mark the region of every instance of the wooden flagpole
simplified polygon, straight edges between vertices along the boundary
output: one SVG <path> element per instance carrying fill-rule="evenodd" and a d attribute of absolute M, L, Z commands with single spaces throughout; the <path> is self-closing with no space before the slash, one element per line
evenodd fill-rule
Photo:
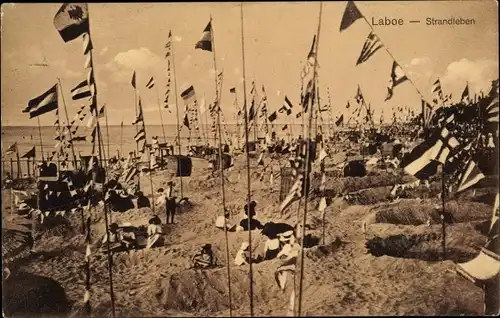
<path fill-rule="evenodd" d="M 303 281 L 304 267 L 304 248 L 305 228 L 307 216 L 308 206 L 307 202 L 309 197 L 309 181 L 310 167 L 309 160 L 310 162 L 311 128 L 312 120 L 314 103 L 311 103 L 308 110 L 309 112 L 308 135 L 306 139 L 307 146 L 306 149 L 305 173 L 304 178 L 305 187 L 304 200 L 304 210 L 302 222 L 301 240 L 300 257 L 300 277 L 299 282 L 298 305 L 298 316 L 301 316 L 302 302 Z M 317 84 L 316 83 L 317 74 L 316 73 L 318 61 L 318 51 L 320 36 L 323 2 L 321 1 L 320 3 L 318 25 L 316 37 L 315 50 L 315 61 L 313 69 L 313 83 Z"/>
<path fill-rule="evenodd" d="M 162 131 L 163 135 L 164 143 L 166 143 L 166 136 L 163 119 L 162 112 L 159 95 L 158 87 L 159 86 L 155 85 L 156 89 L 157 100 L 159 112 L 161 125 L 162 127 Z"/>
<path fill-rule="evenodd" d="M 179 107 L 178 98 L 177 84 L 176 80 L 175 61 L 174 46 L 174 42 L 172 39 L 171 45 L 172 67 L 173 74 L 174 90 L 175 99 L 176 107 L 176 119 L 177 129 L 178 149 L 179 153 L 177 154 L 180 156 L 182 155 L 182 151 L 180 133 Z M 183 195 L 183 181 L 182 176 L 179 176 L 180 183 L 181 197 L 185 197 Z M 179 163 L 179 165 L 179 170 L 181 167 Z"/>
<path fill-rule="evenodd" d="M 442 186 L 441 197 L 442 209 L 441 214 L 442 230 L 442 234 L 443 238 L 442 241 L 442 245 L 443 261 L 447 260 L 446 259 L 446 233 L 445 212 L 445 197 L 446 193 L 445 174 L 445 164 L 442 164 Z"/>
<path fill-rule="evenodd" d="M 110 247 L 110 236 L 108 216 L 108 208 L 106 202 L 104 205 L 104 216 L 106 229 L 107 241 L 108 270 L 109 276 L 110 291 L 111 303 L 112 314 L 113 318 L 116 317 L 115 306 L 115 300 L 113 286 L 113 280 L 112 257 Z M 98 148 L 99 158 L 102 159 L 102 154 L 100 144 L 100 136 L 101 134 L 100 129 L 98 109 L 97 96 L 97 89 L 95 89 L 93 94 L 93 99 L 95 99 L 94 109 L 96 118 L 96 131 L 98 144 Z M 93 54 L 93 49 L 90 49 L 88 54 L 90 54 L 90 58 L 92 67 L 94 67 Z M 89 40 L 91 39 L 90 22 L 90 13 L 89 11 L 88 24 L 89 24 L 88 31 Z M 93 85 L 96 86 L 95 79 Z"/>
<path fill-rule="evenodd" d="M 247 169 L 247 203 L 249 212 L 248 215 L 248 225 L 250 229 L 252 218 L 252 214 L 250 210 L 251 196 L 251 188 L 250 165 L 249 149 L 248 136 L 249 135 L 248 124 L 247 96 L 246 91 L 246 72 L 245 53 L 244 30 L 243 2 L 240 2 L 241 14 L 241 41 L 242 51 L 243 73 L 243 85 L 244 111 L 243 109 L 244 117 L 245 145 L 246 159 Z M 252 240 L 252 231 L 248 230 L 248 241 L 250 245 L 249 250 L 249 269 L 250 303 L 250 316 L 254 316 L 253 293 L 253 278 L 252 255 L 252 246 L 251 248 Z"/>
<path fill-rule="evenodd" d="M 121 122 L 120 137 L 120 156 L 123 157 L 124 157 L 122 149 L 123 145 L 123 117 Z"/>
<path fill-rule="evenodd" d="M 37 122 L 39 135 L 40 141 L 40 147 L 41 149 L 42 161 L 46 160 L 44 159 L 43 142 L 41 128 L 39 116 L 37 116 Z M 16 148 L 17 150 L 17 146 L 16 144 Z"/>
<path fill-rule="evenodd" d="M 109 166 L 109 162 L 108 162 L 111 157 L 110 148 L 110 137 L 108 121 L 108 111 L 106 107 L 105 110 L 105 120 L 107 139 L 107 149 L 108 157 L 107 155 L 108 161 L 106 161 L 107 165 L 108 166 Z M 105 104 L 101 107 L 105 107 L 107 105 Z"/>
<path fill-rule="evenodd" d="M 216 55 L 214 39 L 214 35 L 213 26 L 211 26 L 210 35 L 211 33 L 211 42 L 213 54 L 213 59 L 215 74 L 214 74 L 216 94 L 217 104 L 216 102 L 218 136 L 219 138 L 218 148 L 219 154 L 219 167 L 221 179 L 222 201 L 224 221 L 224 227 L 227 263 L 228 285 L 229 292 L 228 295 L 230 315 L 232 317 L 232 304 L 231 281 L 231 275 L 229 263 L 229 248 L 227 230 L 225 212 L 226 214 L 225 189 L 225 184 L 224 169 L 222 151 L 222 137 L 220 121 L 220 94 L 218 84 L 218 76 L 216 60 Z M 212 18 L 210 15 L 210 25 L 212 22 Z M 222 86 L 222 78 L 221 80 L 221 88 Z"/>

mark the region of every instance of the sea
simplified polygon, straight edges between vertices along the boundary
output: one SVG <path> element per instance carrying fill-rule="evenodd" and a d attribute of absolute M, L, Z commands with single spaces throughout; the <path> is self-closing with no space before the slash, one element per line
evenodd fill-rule
<path fill-rule="evenodd" d="M 34 146 L 36 149 L 36 154 L 37 158 L 41 158 L 41 152 L 43 151 L 45 157 L 54 150 L 57 140 L 55 140 L 56 134 L 55 126 L 44 126 L 39 129 L 37 126 L 1 126 L 2 156 L 3 160 L 8 159 L 5 155 L 6 149 L 16 142 L 21 156 L 28 151 Z M 101 131 L 106 154 L 106 157 L 127 154 L 136 150 L 136 143 L 134 139 L 136 132 L 136 126 L 132 125 L 116 126 L 109 126 L 101 125 Z M 150 143 L 152 136 L 157 136 L 160 143 L 166 142 L 175 145 L 177 133 L 176 125 L 151 125 L 146 127 L 146 134 L 147 142 Z M 92 151 L 92 145 L 90 139 L 91 130 L 86 127 L 79 127 L 76 136 L 87 136 L 87 141 L 78 141 L 74 142 L 75 154 L 90 155 Z M 223 135 L 229 137 L 233 143 L 237 142 L 237 126 L 234 124 L 228 124 L 221 127 Z M 212 145 L 214 138 L 209 126 L 200 128 L 199 134 L 202 140 L 202 144 L 206 144 L 207 137 Z M 182 152 L 186 151 L 188 144 L 189 130 L 184 126 L 180 132 L 181 144 L 183 147 Z M 287 138 L 287 130 L 285 125 L 277 124 L 274 129 L 278 138 Z M 249 136 L 249 140 L 254 140 L 254 133 L 259 137 L 265 137 L 263 129 L 254 130 L 250 129 Z M 301 128 L 299 124 L 290 127 L 293 134 L 298 134 Z M 223 137 L 223 143 L 231 143 L 227 140 Z M 197 140 L 194 134 L 192 140 Z M 240 142 L 243 143 L 243 137 Z"/>

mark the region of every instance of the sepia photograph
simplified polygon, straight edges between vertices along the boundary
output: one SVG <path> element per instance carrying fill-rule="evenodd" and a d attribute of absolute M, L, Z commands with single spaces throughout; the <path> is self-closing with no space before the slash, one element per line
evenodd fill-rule
<path fill-rule="evenodd" d="M 494 0 L 446 1 L 326 1 L 98 3 L 1 3 L 1 99 L 2 317 L 171 317 L 336 316 L 491 316 L 500 314 L 499 135 L 499 57 L 498 2 Z"/>

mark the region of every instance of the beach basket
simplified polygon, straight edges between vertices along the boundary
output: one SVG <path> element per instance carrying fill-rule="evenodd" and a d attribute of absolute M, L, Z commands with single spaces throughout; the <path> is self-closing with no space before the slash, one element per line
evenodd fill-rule
<path fill-rule="evenodd" d="M 184 177 L 191 176 L 192 168 L 192 161 L 190 157 L 186 156 L 178 155 L 174 155 L 176 156 L 169 156 L 167 159 L 167 169 L 169 170 L 176 171 L 176 177 Z"/>

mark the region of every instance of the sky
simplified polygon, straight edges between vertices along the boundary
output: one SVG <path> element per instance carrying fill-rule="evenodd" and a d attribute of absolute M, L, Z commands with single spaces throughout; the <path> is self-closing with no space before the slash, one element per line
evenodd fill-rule
<path fill-rule="evenodd" d="M 162 103 L 166 82 L 165 46 L 169 30 L 173 33 L 175 75 L 178 93 L 193 84 L 199 103 L 203 98 L 206 104 L 213 100 L 215 93 L 213 53 L 193 48 L 212 15 L 217 72 L 224 71 L 221 105 L 227 123 L 235 123 L 234 95 L 229 92 L 230 87 L 236 87 L 239 106 L 243 104 L 242 20 L 240 3 L 213 3 L 155 3 L 89 4 L 90 26 L 94 52 L 94 71 L 100 105 L 107 104 L 109 125 L 131 124 L 135 117 L 135 94 L 130 82 L 133 72 L 137 71 L 137 88 L 142 101 L 146 125 L 159 125 L 158 95 Z M 368 21 L 384 17 L 404 19 L 403 26 L 373 26 L 374 31 L 391 53 L 423 96 L 430 100 L 431 85 L 439 76 L 445 94 L 452 93 L 454 100 L 458 100 L 468 81 L 471 94 L 488 90 L 492 80 L 498 78 L 498 11 L 496 1 L 386 1 L 354 2 Z M 2 25 L 1 30 L 1 125 L 36 125 L 37 121 L 22 112 L 28 101 L 49 89 L 60 79 L 70 119 L 84 102 L 71 100 L 70 90 L 85 78 L 82 37 L 65 44 L 53 24 L 53 18 L 61 4 L 5 4 L 1 6 Z M 254 2 L 243 4 L 243 30 L 247 97 L 254 79 L 260 96 L 264 85 L 267 95 L 269 113 L 280 108 L 286 94 L 294 106 L 294 115 L 299 110 L 300 74 L 318 27 L 320 2 Z M 387 121 L 391 118 L 393 108 L 404 105 L 420 111 L 420 95 L 409 81 L 396 87 L 392 99 L 384 103 L 393 59 L 385 50 L 380 50 L 366 62 L 354 66 L 371 27 L 363 18 L 339 33 L 340 22 L 347 2 L 323 2 L 318 49 L 320 102 L 325 105 L 329 91 L 334 115 L 350 115 L 345 106 L 348 100 L 353 106 L 358 84 L 378 119 L 382 110 Z M 446 19 L 451 17 L 476 19 L 475 25 L 427 26 L 424 22 L 427 17 Z M 171 97 L 171 113 L 162 110 L 164 124 L 176 124 L 175 98 Z M 40 117 L 41 125 L 53 125 L 55 112 Z M 150 90 L 144 86 L 153 75 L 157 87 Z M 49 67 L 29 66 L 36 63 L 47 63 Z M 422 20 L 421 24 L 409 24 L 408 20 Z M 179 107 L 182 116 L 184 107 L 179 96 Z M 277 123 L 287 123 L 286 117 L 280 117 Z"/>

